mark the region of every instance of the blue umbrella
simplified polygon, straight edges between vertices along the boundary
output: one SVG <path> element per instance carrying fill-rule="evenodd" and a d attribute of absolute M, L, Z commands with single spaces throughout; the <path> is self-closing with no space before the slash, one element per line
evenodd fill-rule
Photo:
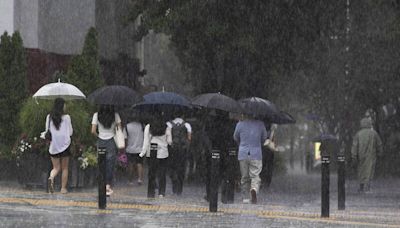
<path fill-rule="evenodd" d="M 152 92 L 147 94 L 143 96 L 144 100 L 144 101 L 137 104 L 134 106 L 176 106 L 191 107 L 190 100 L 185 97 L 182 95 L 172 92 L 168 92 L 160 91 L 158 92 Z"/>
<path fill-rule="evenodd" d="M 326 133 L 323 133 L 318 136 L 313 138 L 312 141 L 315 142 L 333 141 L 334 141 L 338 140 L 336 136 Z"/>

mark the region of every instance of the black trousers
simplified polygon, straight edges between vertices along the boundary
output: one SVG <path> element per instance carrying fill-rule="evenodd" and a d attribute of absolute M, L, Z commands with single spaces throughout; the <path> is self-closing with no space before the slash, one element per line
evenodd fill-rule
<path fill-rule="evenodd" d="M 172 148 L 171 146 L 169 155 L 171 159 L 170 160 L 170 175 L 172 182 L 172 190 L 174 194 L 181 195 L 183 190 L 183 185 L 185 173 L 186 164 L 187 156 L 187 152 L 185 148 L 173 147 Z"/>
<path fill-rule="evenodd" d="M 168 158 L 162 159 L 158 159 L 155 157 L 150 157 L 148 161 L 149 170 L 148 177 L 149 181 L 148 182 L 148 190 L 147 197 L 151 198 L 155 198 L 156 179 L 158 179 L 158 191 L 159 195 L 164 195 L 165 197 L 166 187 L 166 175 L 168 163 Z"/>

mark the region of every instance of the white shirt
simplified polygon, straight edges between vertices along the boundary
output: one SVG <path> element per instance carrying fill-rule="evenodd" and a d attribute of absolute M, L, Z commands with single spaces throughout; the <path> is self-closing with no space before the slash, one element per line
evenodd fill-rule
<path fill-rule="evenodd" d="M 172 145 L 172 140 L 171 129 L 168 127 L 166 127 L 166 131 L 164 135 L 160 136 L 152 136 L 150 133 L 150 124 L 145 125 L 144 134 L 144 138 L 142 151 L 140 154 L 141 158 L 142 157 L 146 154 L 147 157 L 150 157 L 150 147 L 151 143 L 155 143 L 158 144 L 157 154 L 157 158 L 159 159 L 163 159 L 168 157 L 169 156 L 168 151 L 168 145 Z"/>
<path fill-rule="evenodd" d="M 176 118 L 170 122 L 167 122 L 168 127 L 171 128 L 173 127 L 173 124 L 181 124 L 185 121 L 181 118 Z M 191 125 L 187 122 L 185 122 L 184 125 L 186 128 L 188 133 L 192 133 L 192 129 Z"/>
<path fill-rule="evenodd" d="M 98 112 L 94 113 L 92 120 L 92 125 L 97 125 L 99 134 L 98 135 L 99 138 L 104 140 L 108 140 L 114 137 L 115 133 L 116 122 L 117 123 L 121 123 L 121 119 L 118 113 L 115 113 L 115 120 L 112 124 L 110 128 L 105 128 L 98 120 Z"/>
<path fill-rule="evenodd" d="M 124 128 L 124 134 L 127 141 L 126 151 L 127 153 L 138 154 L 142 151 L 144 138 L 143 133 L 142 124 L 137 122 L 131 122 L 127 124 L 126 128 Z"/>
<path fill-rule="evenodd" d="M 49 153 L 53 155 L 60 153 L 64 151 L 69 147 L 71 143 L 71 139 L 70 136 L 72 135 L 73 131 L 71 121 L 71 119 L 69 115 L 64 115 L 61 117 L 61 121 L 59 129 L 57 130 L 52 120 L 50 118 L 50 127 L 49 125 L 49 121 L 50 115 L 47 115 L 46 120 L 46 130 L 49 129 L 51 133 L 52 137 L 52 139 L 49 148 Z"/>

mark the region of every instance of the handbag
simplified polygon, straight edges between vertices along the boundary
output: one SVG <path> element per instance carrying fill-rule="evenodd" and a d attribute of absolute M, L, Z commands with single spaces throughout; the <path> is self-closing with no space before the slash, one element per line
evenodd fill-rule
<path fill-rule="evenodd" d="M 117 125 L 115 129 L 115 133 L 114 138 L 115 143 L 118 149 L 124 149 L 125 147 L 125 138 L 121 128 Z"/>
<path fill-rule="evenodd" d="M 274 133 L 277 127 L 278 126 L 274 124 L 271 128 L 271 133 L 269 138 L 265 140 L 265 141 L 263 145 L 269 149 L 270 150 L 274 152 L 277 152 L 278 151 L 277 147 L 274 142 L 273 140 L 274 136 Z"/>

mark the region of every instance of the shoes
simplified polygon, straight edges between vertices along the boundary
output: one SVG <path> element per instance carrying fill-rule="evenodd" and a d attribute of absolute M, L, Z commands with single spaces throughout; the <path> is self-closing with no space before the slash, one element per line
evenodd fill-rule
<path fill-rule="evenodd" d="M 106 189 L 106 196 L 111 196 L 113 194 L 113 190 L 109 188 L 110 189 Z"/>
<path fill-rule="evenodd" d="M 137 183 L 139 186 L 143 184 L 143 181 L 142 180 L 138 179 Z"/>
<path fill-rule="evenodd" d="M 160 198 L 164 198 L 164 195 L 161 194 L 157 197 Z"/>
<path fill-rule="evenodd" d="M 62 193 L 60 194 L 67 194 L 68 192 L 69 191 L 65 188 L 62 188 L 60 192 Z"/>
<path fill-rule="evenodd" d="M 250 199 L 243 199 L 243 203 L 245 204 L 249 204 L 250 203 Z"/>
<path fill-rule="evenodd" d="M 48 178 L 48 183 L 47 181 L 48 185 L 48 192 L 53 193 L 54 193 L 54 179 L 52 178 Z"/>
<path fill-rule="evenodd" d="M 255 189 L 251 189 L 250 194 L 251 192 L 251 203 L 253 204 L 257 204 L 257 194 Z"/>

